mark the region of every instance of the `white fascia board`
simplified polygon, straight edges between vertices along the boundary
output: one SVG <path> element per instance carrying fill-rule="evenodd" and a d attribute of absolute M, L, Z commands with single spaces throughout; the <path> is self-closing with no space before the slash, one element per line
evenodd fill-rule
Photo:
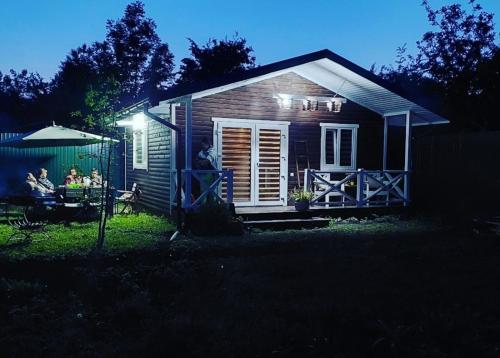
<path fill-rule="evenodd" d="M 160 105 L 150 108 L 148 111 L 151 113 L 159 115 L 168 115 L 170 118 L 170 104 L 160 104 Z"/>
<path fill-rule="evenodd" d="M 123 119 L 125 120 L 120 120 L 116 121 L 116 126 L 121 127 L 131 126 L 133 125 L 133 121 L 130 119 Z"/>
<path fill-rule="evenodd" d="M 212 120 L 215 123 L 223 122 L 224 123 L 245 123 L 266 124 L 285 125 L 289 126 L 291 122 L 289 121 L 266 120 L 244 119 L 246 118 L 229 118 L 217 117 L 213 117 Z"/>
<path fill-rule="evenodd" d="M 423 122 L 417 123 L 413 123 L 412 126 L 422 126 L 435 125 L 448 124 L 451 122 L 447 120 L 437 120 L 439 121 Z"/>

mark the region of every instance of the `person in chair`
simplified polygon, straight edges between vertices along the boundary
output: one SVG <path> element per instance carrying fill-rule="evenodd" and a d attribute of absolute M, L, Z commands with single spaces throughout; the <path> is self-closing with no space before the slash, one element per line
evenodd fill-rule
<path fill-rule="evenodd" d="M 27 175 L 25 183 L 26 187 L 26 191 L 28 195 L 36 197 L 43 197 L 54 193 L 54 191 L 52 190 L 47 189 L 38 182 L 36 177 L 30 172 L 28 172 Z"/>
<path fill-rule="evenodd" d="M 40 168 L 38 172 L 38 180 L 37 178 L 38 183 L 46 189 L 52 192 L 54 192 L 54 185 L 48 178 L 48 171 L 44 168 Z"/>
<path fill-rule="evenodd" d="M 82 183 L 82 179 L 81 177 L 77 175 L 77 172 L 75 168 L 71 168 L 69 172 L 69 175 L 65 177 L 64 183 L 65 185 L 74 184 L 80 184 Z"/>
<path fill-rule="evenodd" d="M 90 185 L 93 186 L 102 186 L 103 183 L 102 176 L 100 176 L 97 169 L 95 168 L 93 168 L 91 172 L 91 174 L 90 179 L 91 181 Z"/>

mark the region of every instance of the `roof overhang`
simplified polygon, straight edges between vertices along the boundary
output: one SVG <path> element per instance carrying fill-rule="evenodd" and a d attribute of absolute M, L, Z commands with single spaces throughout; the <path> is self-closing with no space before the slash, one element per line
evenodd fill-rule
<path fill-rule="evenodd" d="M 243 79 L 226 82 L 221 81 L 214 86 L 194 86 L 196 90 L 191 92 L 181 91 L 180 95 L 161 101 L 159 105 L 151 110 L 163 108 L 169 103 L 175 102 L 189 94 L 193 100 L 240 87 L 289 73 L 294 73 L 307 79 L 347 99 L 383 116 L 391 116 L 395 113 L 411 111 L 412 117 L 412 125 L 417 126 L 450 123 L 447 119 L 420 104 L 415 100 L 395 89 L 388 83 L 374 74 L 327 50 L 283 61 L 247 71 L 248 75 L 242 74 Z"/>

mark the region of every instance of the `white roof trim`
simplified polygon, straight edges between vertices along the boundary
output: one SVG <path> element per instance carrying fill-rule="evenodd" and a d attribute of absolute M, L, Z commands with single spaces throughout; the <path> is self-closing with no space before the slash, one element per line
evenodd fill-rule
<path fill-rule="evenodd" d="M 260 124 L 266 124 L 285 125 L 290 125 L 291 122 L 289 121 L 267 120 L 263 119 L 255 120 L 257 119 L 236 118 L 212 117 L 212 121 L 216 123 L 218 122 L 235 123 L 248 123 L 248 122 Z"/>

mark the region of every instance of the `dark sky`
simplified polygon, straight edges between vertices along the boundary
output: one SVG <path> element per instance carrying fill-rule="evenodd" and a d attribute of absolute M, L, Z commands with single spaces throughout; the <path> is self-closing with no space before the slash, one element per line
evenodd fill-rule
<path fill-rule="evenodd" d="M 414 48 L 414 44 L 429 27 L 424 9 L 420 6 L 421 0 L 348 0 L 310 1 L 282 0 L 224 1 L 220 0 L 194 1 L 145 0 L 147 15 L 156 21 L 161 39 L 169 44 L 178 61 L 187 54 L 187 36 L 199 42 L 204 42 L 210 37 L 220 38 L 233 35 L 236 30 L 253 46 L 259 65 L 322 49 L 327 48 L 366 68 L 374 64 L 388 64 L 394 61 L 396 47 L 406 43 L 411 52 Z M 12 68 L 19 70 L 24 68 L 38 72 L 46 79 L 51 78 L 69 50 L 83 44 L 105 39 L 105 20 L 120 18 L 128 0 L 7 0 L 2 2 L 0 13 L 2 21 L 0 28 L 0 71 L 4 72 Z M 485 10 L 500 14 L 500 0 L 481 0 Z M 455 2 L 466 3 L 466 0 L 429 0 L 434 7 Z"/>

